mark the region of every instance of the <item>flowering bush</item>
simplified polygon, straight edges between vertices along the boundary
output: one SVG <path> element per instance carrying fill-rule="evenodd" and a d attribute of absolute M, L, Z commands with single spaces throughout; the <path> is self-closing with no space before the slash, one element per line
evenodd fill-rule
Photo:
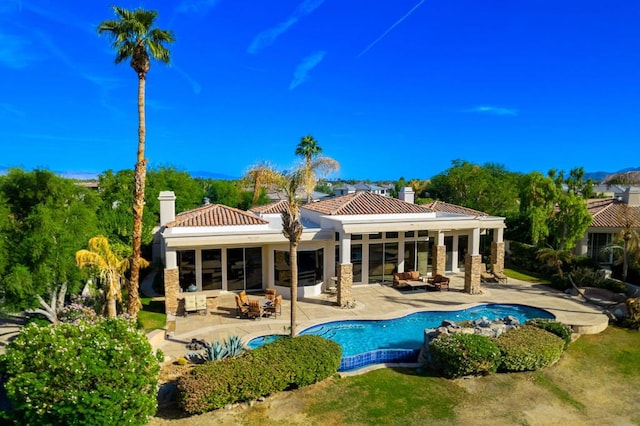
<path fill-rule="evenodd" d="M 64 307 L 60 310 L 58 314 L 58 318 L 61 322 L 78 324 L 77 323 L 82 320 L 89 322 L 92 322 L 96 319 L 97 315 L 95 311 L 91 308 L 75 302 Z"/>
<path fill-rule="evenodd" d="M 8 345 L 3 365 L 9 378 L 5 387 L 14 411 L 7 414 L 19 424 L 85 425 L 145 424 L 156 409 L 156 388 L 160 367 L 159 362 L 161 353 L 154 355 L 151 347 L 145 336 L 137 331 L 133 321 L 121 318 L 105 318 L 90 322 L 79 318 L 76 324 L 65 323 L 49 327 L 25 326 L 17 338 Z"/>

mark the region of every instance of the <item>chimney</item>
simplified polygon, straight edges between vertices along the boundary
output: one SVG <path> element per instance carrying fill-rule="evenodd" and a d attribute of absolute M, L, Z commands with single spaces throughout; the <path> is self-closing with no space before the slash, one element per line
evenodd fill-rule
<path fill-rule="evenodd" d="M 412 203 L 412 205 L 415 201 L 415 193 L 411 187 L 404 187 L 400 189 L 399 194 L 399 199 L 408 203 Z"/>
<path fill-rule="evenodd" d="M 623 199 L 624 203 L 630 206 L 640 206 L 640 187 L 633 187 L 629 186 L 631 187 L 627 187 L 623 194 Z"/>
<path fill-rule="evenodd" d="M 175 220 L 175 201 L 176 197 L 173 191 L 161 191 L 158 198 L 160 202 L 160 225 L 165 226 L 166 224 Z"/>

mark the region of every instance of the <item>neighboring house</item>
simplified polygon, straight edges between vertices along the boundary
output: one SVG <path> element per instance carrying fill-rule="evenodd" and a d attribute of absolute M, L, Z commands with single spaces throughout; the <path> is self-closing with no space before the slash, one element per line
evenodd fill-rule
<path fill-rule="evenodd" d="M 338 186 L 334 187 L 334 196 L 340 196 L 350 194 L 358 192 L 368 192 L 374 194 L 385 196 L 389 196 L 389 188 L 376 185 L 372 184 L 360 183 L 354 184 L 345 184 Z"/>
<path fill-rule="evenodd" d="M 583 238 L 578 242 L 575 252 L 579 255 L 585 255 L 598 260 L 601 264 L 611 264 L 613 260 L 613 253 L 603 253 L 602 249 L 613 242 L 616 235 L 624 228 L 627 223 L 636 230 L 640 230 L 640 187 L 627 187 L 620 195 L 612 198 L 587 200 L 588 209 L 593 219 Z"/>
<path fill-rule="evenodd" d="M 272 189 L 267 192 L 267 197 L 271 202 L 275 202 L 287 199 L 287 195 L 284 191 L 276 189 Z M 311 201 L 314 202 L 330 197 L 332 195 L 320 192 L 314 191 L 310 194 L 311 196 Z M 296 192 L 296 196 L 298 199 L 305 200 L 307 199 L 307 194 L 303 188 L 299 188 Z"/>
<path fill-rule="evenodd" d="M 597 197 L 604 198 L 615 198 L 622 197 L 624 193 L 629 187 L 624 185 L 616 185 L 598 184 L 593 186 L 594 193 Z"/>
<path fill-rule="evenodd" d="M 465 292 L 479 293 L 481 255 L 480 250 L 481 238 L 491 238 L 491 262 L 494 270 L 502 270 L 504 266 L 503 218 L 490 216 L 477 211 L 440 202 L 425 206 L 366 192 L 357 192 L 300 206 L 304 230 L 298 247 L 299 297 L 313 296 L 334 285 L 338 286 L 338 305 L 347 307 L 352 301 L 351 286 L 391 282 L 393 272 L 417 270 L 424 276 L 465 270 Z M 281 213 L 286 207 L 286 200 L 244 211 L 217 204 L 209 205 L 175 215 L 175 195 L 169 191 L 160 192 L 161 226 L 156 236 L 156 252 L 165 265 L 164 276 L 167 313 L 179 314 L 181 293 L 193 284 L 198 291 L 213 295 L 223 291 L 255 291 L 275 287 L 287 297 L 290 288 L 289 243 L 283 234 Z"/>

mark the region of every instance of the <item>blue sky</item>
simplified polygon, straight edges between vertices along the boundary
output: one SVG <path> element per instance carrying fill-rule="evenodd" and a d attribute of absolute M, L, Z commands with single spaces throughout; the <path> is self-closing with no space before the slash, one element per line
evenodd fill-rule
<path fill-rule="evenodd" d="M 372 2 L 365 0 L 248 1 L 244 0 L 123 0 L 116 4 L 126 8 L 143 7 L 159 11 L 157 26 L 175 32 L 171 66 L 153 62 L 147 81 L 147 155 L 150 165 L 241 176 L 251 164 L 266 160 L 285 170 L 297 162 L 293 151 L 302 136 L 312 133 L 327 155 L 339 161 L 342 169 L 332 177 L 354 179 L 428 178 L 448 168 L 453 159 L 504 164 L 512 172 L 583 167 L 588 171 L 613 170 L 639 165 L 640 100 L 640 2 L 625 0 L 492 0 L 401 0 Z M 116 66 L 108 37 L 96 35 L 99 22 L 113 18 L 112 0 L 1 0 L 0 5 L 0 113 L 1 167 L 45 168 L 55 171 L 97 172 L 133 168 L 137 143 L 137 77 L 126 62 Z"/>

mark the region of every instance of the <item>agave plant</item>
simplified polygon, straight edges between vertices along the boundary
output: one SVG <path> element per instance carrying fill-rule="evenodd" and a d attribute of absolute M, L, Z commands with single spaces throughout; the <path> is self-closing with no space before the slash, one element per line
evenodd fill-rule
<path fill-rule="evenodd" d="M 236 357 L 240 355 L 244 352 L 244 348 L 241 340 L 239 336 L 235 335 L 229 338 L 224 340 L 224 345 L 227 352 L 227 356 L 232 357 Z"/>

